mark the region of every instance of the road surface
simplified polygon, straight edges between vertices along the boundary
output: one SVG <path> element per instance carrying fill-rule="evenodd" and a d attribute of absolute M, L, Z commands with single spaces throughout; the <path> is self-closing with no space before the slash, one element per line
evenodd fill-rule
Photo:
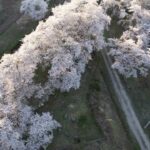
<path fill-rule="evenodd" d="M 111 64 L 112 64 L 110 57 L 107 55 L 107 51 L 106 50 L 102 50 L 101 52 L 109 74 L 110 78 L 112 82 L 113 87 L 120 105 L 122 110 L 124 113 L 129 127 L 136 139 L 141 149 L 142 150 L 150 150 L 150 142 L 148 138 L 145 134 L 136 115 L 131 104 L 130 99 L 126 92 L 124 88 L 116 71 L 111 68 Z"/>

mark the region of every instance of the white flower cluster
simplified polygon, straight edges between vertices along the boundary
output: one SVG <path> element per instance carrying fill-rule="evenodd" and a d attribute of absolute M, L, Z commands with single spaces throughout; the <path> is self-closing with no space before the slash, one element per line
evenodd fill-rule
<path fill-rule="evenodd" d="M 149 73 L 150 67 L 150 11 L 145 5 L 145 1 L 135 0 L 130 1 L 126 1 L 122 0 L 122 4 L 124 1 L 124 7 L 128 8 L 131 13 L 130 16 L 130 23 L 132 23 L 128 30 L 124 32 L 120 39 L 111 39 L 111 47 L 112 47 L 109 54 L 114 57 L 114 63 L 112 66 L 113 68 L 118 70 L 121 74 L 127 77 L 131 77 L 145 76 Z M 122 5 L 120 4 L 119 8 Z M 149 4 L 148 2 L 147 5 Z"/>
<path fill-rule="evenodd" d="M 10 112 L 8 111 L 6 116 L 0 116 L 3 117 L 0 121 L 0 150 L 12 150 L 10 149 L 17 150 L 21 150 L 19 149 L 26 150 L 39 150 L 40 147 L 45 147 L 50 143 L 52 142 L 53 136 L 53 130 L 61 126 L 60 125 L 60 124 L 54 120 L 53 120 L 52 116 L 48 113 L 43 113 L 41 116 L 37 114 L 33 114 L 33 112 L 29 106 L 24 106 L 18 110 L 19 109 L 13 108 L 15 109 Z M 1 115 L 6 115 L 6 114 L 5 114 L 1 112 Z"/>
<path fill-rule="evenodd" d="M 134 40 L 130 39 L 125 39 L 124 41 L 122 37 L 122 41 L 120 40 L 113 40 L 114 43 L 113 43 L 116 47 L 111 48 L 111 51 L 108 53 L 113 57 L 115 61 L 112 66 L 112 68 L 117 69 L 119 73 L 125 76 L 126 77 L 130 77 L 147 76 L 150 68 L 150 53 L 149 51 L 145 52 L 142 48 L 137 45 Z"/>
<path fill-rule="evenodd" d="M 27 101 L 38 100 L 46 100 L 50 94 L 51 94 L 57 89 L 61 91 L 68 91 L 72 88 L 76 89 L 79 88 L 81 75 L 84 71 L 86 65 L 91 58 L 91 53 L 95 50 L 101 49 L 105 44 L 103 37 L 103 32 L 111 20 L 104 12 L 101 6 L 97 4 L 96 0 L 72 0 L 71 2 L 57 7 L 53 9 L 54 16 L 50 16 L 45 22 L 40 22 L 35 31 L 25 37 L 22 46 L 13 54 L 5 54 L 2 58 L 0 64 L 0 140 L 1 150 L 16 150 L 20 149 L 25 150 L 37 150 L 51 142 L 53 137 L 52 130 L 60 126 L 55 120 L 53 120 L 49 113 L 45 113 L 40 116 L 34 113 L 31 107 L 27 106 Z M 43 70 L 45 70 L 44 76 L 44 80 L 36 80 Z"/>
<path fill-rule="evenodd" d="M 38 20 L 39 20 L 45 17 L 45 15 L 48 10 L 48 2 L 45 0 L 23 0 L 21 3 L 20 12 L 21 12 L 32 17 L 33 19 Z"/>

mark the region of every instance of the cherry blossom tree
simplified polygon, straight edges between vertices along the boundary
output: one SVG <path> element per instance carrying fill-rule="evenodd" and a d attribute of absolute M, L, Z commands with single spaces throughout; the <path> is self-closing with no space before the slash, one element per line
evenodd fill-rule
<path fill-rule="evenodd" d="M 53 119 L 50 113 L 44 113 L 40 115 L 35 113 L 36 109 L 28 104 L 29 101 L 36 100 L 39 104 L 48 99 L 49 95 L 53 94 L 55 90 L 66 91 L 79 88 L 81 76 L 85 69 L 86 65 L 91 58 L 91 54 L 93 51 L 102 49 L 105 45 L 103 33 L 110 22 L 110 18 L 106 14 L 102 7 L 97 4 L 96 0 L 73 0 L 69 3 L 65 3 L 63 6 L 59 6 L 53 9 L 53 16 L 50 16 L 45 22 L 41 21 L 35 30 L 30 34 L 25 37 L 22 41 L 23 43 L 19 49 L 13 54 L 5 54 L 0 61 L 0 139 L 0 145 L 3 150 L 16 150 L 20 149 L 25 150 L 37 150 L 41 147 L 45 148 L 47 144 L 52 142 L 53 136 L 53 130 L 61 126 L 59 123 Z M 42 13 L 36 12 L 32 5 L 36 6 L 38 0 L 28 1 L 29 0 L 24 0 L 22 4 L 22 10 L 27 11 L 26 13 L 32 16 L 36 19 L 43 17 L 47 7 L 45 2 L 41 0 L 39 4 L 42 9 L 43 7 Z M 42 81 L 38 74 L 44 71 L 44 78 Z"/>
<path fill-rule="evenodd" d="M 34 19 L 36 20 L 40 20 L 45 17 L 45 15 L 48 10 L 48 1 L 44 0 L 23 0 L 21 3 L 20 11 L 25 14 L 30 16 Z"/>
<path fill-rule="evenodd" d="M 150 66 L 150 13 L 149 6 L 150 2 L 148 1 L 137 0 L 127 1 L 121 0 L 123 1 L 118 1 L 112 4 L 112 1 L 108 0 L 104 0 L 104 6 L 106 10 L 112 7 L 116 6 L 120 8 L 115 14 L 123 22 L 129 22 L 126 24 L 129 24 L 120 39 L 110 39 L 109 48 L 111 49 L 109 53 L 113 58 L 114 59 L 114 63 L 112 66 L 113 68 L 118 70 L 118 72 L 127 77 L 130 77 L 147 76 L 149 72 Z"/>

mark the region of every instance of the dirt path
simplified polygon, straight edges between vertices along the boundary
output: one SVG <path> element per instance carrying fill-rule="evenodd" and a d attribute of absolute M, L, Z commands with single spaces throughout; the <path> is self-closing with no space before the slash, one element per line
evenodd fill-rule
<path fill-rule="evenodd" d="M 111 61 L 107 54 L 106 55 L 106 51 L 103 50 L 102 53 L 102 55 L 104 59 L 107 69 L 113 85 L 115 92 L 120 104 L 121 108 L 123 111 L 126 117 L 126 119 L 130 129 L 135 137 L 141 148 L 141 150 L 150 150 L 150 144 L 149 140 L 145 134 L 143 130 L 135 113 L 133 109 L 131 104 L 130 99 L 127 94 L 124 88 L 116 71 L 112 70 L 110 66 L 111 66 Z"/>

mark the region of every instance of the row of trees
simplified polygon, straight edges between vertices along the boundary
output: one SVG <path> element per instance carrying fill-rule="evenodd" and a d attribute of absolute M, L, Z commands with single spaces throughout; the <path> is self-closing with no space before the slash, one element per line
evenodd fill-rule
<path fill-rule="evenodd" d="M 0 149 L 3 150 L 37 150 L 42 147 L 46 147 L 48 143 L 51 143 L 53 136 L 53 130 L 61 126 L 59 123 L 53 119 L 50 113 L 36 114 L 34 108 L 27 104 L 30 101 L 35 100 L 41 103 L 46 100 L 48 100 L 48 96 L 53 93 L 56 89 L 62 91 L 68 91 L 72 88 L 77 89 L 80 85 L 81 74 L 84 72 L 86 65 L 91 58 L 91 53 L 95 50 L 102 49 L 105 44 L 103 35 L 104 29 L 108 26 L 110 19 L 105 13 L 102 7 L 97 4 L 96 0 L 72 0 L 71 2 L 55 8 L 52 10 L 54 15 L 49 17 L 45 22 L 41 21 L 35 31 L 25 37 L 21 46 L 14 54 L 5 54 L 2 58 L 0 64 L 0 142 Z M 44 80 L 39 79 L 39 75 L 44 69 Z M 31 4 L 36 0 L 32 0 Z M 29 1 L 23 1 L 24 3 Z M 37 72 L 40 72 L 38 75 Z M 30 7 L 28 7 L 29 11 Z"/>

